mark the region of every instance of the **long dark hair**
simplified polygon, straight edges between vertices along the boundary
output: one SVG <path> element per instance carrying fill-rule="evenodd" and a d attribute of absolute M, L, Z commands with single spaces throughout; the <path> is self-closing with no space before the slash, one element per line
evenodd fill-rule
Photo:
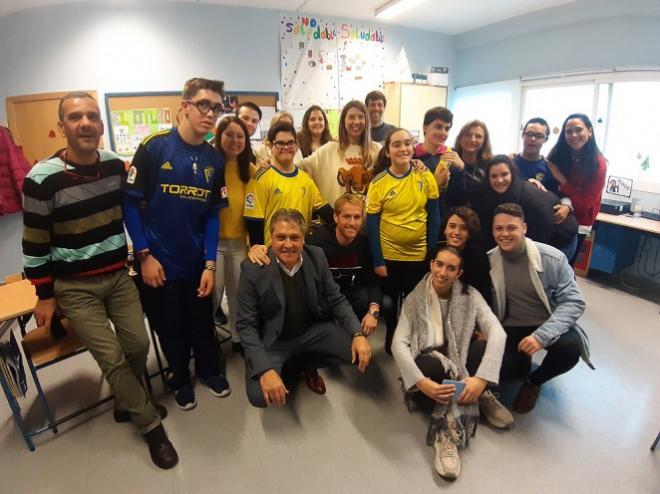
<path fill-rule="evenodd" d="M 327 117 L 325 113 L 321 107 L 317 105 L 311 105 L 306 111 L 303 117 L 301 130 L 298 135 L 298 145 L 304 158 L 312 154 L 312 148 L 311 150 L 312 140 L 311 132 L 309 130 L 309 122 L 312 112 L 317 111 L 321 112 L 325 125 L 325 127 L 320 138 L 320 146 L 332 140 Z"/>
<path fill-rule="evenodd" d="M 441 245 L 431 251 L 429 257 L 430 261 L 435 261 L 439 253 L 444 252 L 448 252 L 458 257 L 460 261 L 459 268 L 463 269 L 464 258 L 463 257 L 463 253 L 457 249 L 451 246 L 447 245 Z M 468 294 L 468 283 L 464 281 L 462 277 L 457 280 L 461 285 L 461 294 Z"/>
<path fill-rule="evenodd" d="M 514 185 L 517 185 L 520 180 L 520 174 L 517 165 L 506 155 L 496 155 L 486 162 L 484 167 L 485 173 L 484 191 L 491 192 L 489 193 L 497 194 L 492 188 L 490 181 L 490 172 L 491 168 L 497 165 L 504 164 L 508 167 L 511 174 L 511 183 L 505 194 L 515 189 Z"/>
<path fill-rule="evenodd" d="M 221 145 L 221 137 L 223 133 L 232 122 L 240 126 L 245 136 L 245 147 L 241 153 L 237 156 L 237 160 L 239 169 L 239 178 L 245 183 L 249 182 L 250 178 L 250 164 L 254 162 L 255 160 L 250 143 L 249 134 L 245 123 L 240 119 L 234 115 L 229 115 L 221 119 L 217 128 L 215 140 L 215 148 L 226 158 L 224 151 Z"/>
<path fill-rule="evenodd" d="M 548 160 L 557 165 L 566 178 L 570 176 L 573 166 L 573 158 L 571 152 L 572 151 L 566 140 L 565 133 L 567 122 L 572 119 L 578 119 L 582 121 L 587 128 L 587 130 L 591 130 L 592 134 L 586 143 L 580 151 L 581 155 L 581 163 L 579 173 L 583 178 L 588 179 L 593 177 L 597 172 L 599 165 L 599 159 L 601 153 L 597 145 L 593 131 L 593 126 L 588 116 L 580 113 L 573 113 L 566 118 L 562 126 L 560 134 L 556 143 L 548 155 Z"/>
<path fill-rule="evenodd" d="M 391 136 L 396 132 L 401 131 L 405 131 L 410 137 L 410 132 L 406 129 L 398 127 L 390 131 L 387 136 L 384 142 L 382 147 L 377 155 L 376 162 L 373 169 L 373 177 L 374 177 L 389 167 L 391 163 L 391 157 L 387 156 L 387 151 L 389 147 L 391 140 Z"/>

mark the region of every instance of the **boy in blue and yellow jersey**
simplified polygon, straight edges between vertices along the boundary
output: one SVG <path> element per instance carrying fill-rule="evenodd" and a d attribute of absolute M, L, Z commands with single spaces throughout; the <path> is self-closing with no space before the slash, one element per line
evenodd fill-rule
<path fill-rule="evenodd" d="M 227 205 L 223 158 L 204 138 L 213 129 L 216 117 L 222 112 L 223 82 L 194 78 L 185 83 L 181 105 L 182 120 L 179 127 L 151 135 L 138 147 L 126 179 L 124 205 L 127 229 L 133 241 L 140 272 L 138 283 L 143 304 L 150 324 L 157 332 L 173 375 L 168 384 L 174 392 L 177 406 L 185 410 L 195 408 L 196 401 L 189 371 L 191 349 L 195 358 L 196 374 L 216 397 L 229 396 L 230 388 L 225 376 L 219 373 L 217 346 L 214 335 L 212 300 L 220 208 Z"/>
<path fill-rule="evenodd" d="M 67 147 L 33 166 L 24 183 L 24 225 L 23 248 L 25 273 L 36 287 L 38 299 L 34 312 L 36 323 L 50 328 L 53 317 L 64 316 L 99 365 L 110 386 L 116 402 L 114 417 L 117 422 L 133 421 L 145 436 L 153 462 L 161 468 L 172 468 L 178 463 L 178 456 L 165 432 L 160 420 L 168 413 L 164 407 L 154 405 L 142 384 L 149 344 L 138 292 L 125 267 L 127 250 L 122 218 L 121 202 L 122 198 L 121 183 L 125 172 L 123 162 L 113 153 L 97 149 L 104 128 L 97 103 L 89 93 L 77 92 L 66 95 L 59 103 L 59 130 L 67 140 Z"/>
<path fill-rule="evenodd" d="M 264 263 L 268 263 L 266 246 L 270 246 L 270 219 L 274 212 L 283 208 L 297 209 L 303 215 L 306 225 L 310 222 L 313 213 L 317 213 L 326 223 L 333 223 L 333 210 L 322 197 L 316 185 L 309 175 L 297 168 L 292 162 L 297 149 L 296 132 L 291 124 L 284 122 L 274 126 L 269 130 L 268 141 L 271 148 L 272 160 L 271 166 L 258 171 L 251 179 L 247 186 L 245 200 L 244 215 L 252 247 L 249 256 L 254 261 L 256 256 Z"/>

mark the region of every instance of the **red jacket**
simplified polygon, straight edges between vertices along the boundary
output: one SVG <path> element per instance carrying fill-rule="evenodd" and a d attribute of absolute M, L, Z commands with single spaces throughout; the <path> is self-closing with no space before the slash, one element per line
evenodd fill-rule
<path fill-rule="evenodd" d="M 561 186 L 561 191 L 571 199 L 574 210 L 574 214 L 580 225 L 587 226 L 592 226 L 600 209 L 602 193 L 606 183 L 607 162 L 601 154 L 598 159 L 598 168 L 596 173 L 592 178 L 587 179 L 579 174 L 577 167 L 573 167 L 569 177 L 567 177 L 567 183 Z"/>
<path fill-rule="evenodd" d="M 22 210 L 22 192 L 23 182 L 30 169 L 29 163 L 24 156 L 21 147 L 15 144 L 8 129 L 4 127 L 0 126 L 0 215 L 15 213 Z"/>

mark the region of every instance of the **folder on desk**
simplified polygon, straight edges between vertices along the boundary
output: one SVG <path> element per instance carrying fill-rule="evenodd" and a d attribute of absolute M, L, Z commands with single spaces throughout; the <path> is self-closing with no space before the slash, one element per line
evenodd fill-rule
<path fill-rule="evenodd" d="M 13 396 L 17 398 L 24 397 L 27 391 L 27 381 L 21 354 L 13 332 L 10 332 L 10 337 L 8 341 L 0 342 L 0 371 L 4 375 Z"/>

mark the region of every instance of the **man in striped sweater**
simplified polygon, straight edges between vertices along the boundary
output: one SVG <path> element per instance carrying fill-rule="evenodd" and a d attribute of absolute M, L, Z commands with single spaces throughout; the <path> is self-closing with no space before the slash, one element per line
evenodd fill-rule
<path fill-rule="evenodd" d="M 35 165 L 24 182 L 24 230 L 23 245 L 25 273 L 35 286 L 38 298 L 34 313 L 37 324 L 50 327 L 53 317 L 64 316 L 95 358 L 110 386 L 116 400 L 115 421 L 122 422 L 132 420 L 145 436 L 153 462 L 162 469 L 173 468 L 179 460 L 176 451 L 168 439 L 160 420 L 166 415 L 165 407 L 155 407 L 141 382 L 149 346 L 138 292 L 125 267 L 127 251 L 121 208 L 124 164 L 115 154 L 97 148 L 104 129 L 97 103 L 89 93 L 70 93 L 60 101 L 58 126 L 67 143 L 67 147 Z"/>

